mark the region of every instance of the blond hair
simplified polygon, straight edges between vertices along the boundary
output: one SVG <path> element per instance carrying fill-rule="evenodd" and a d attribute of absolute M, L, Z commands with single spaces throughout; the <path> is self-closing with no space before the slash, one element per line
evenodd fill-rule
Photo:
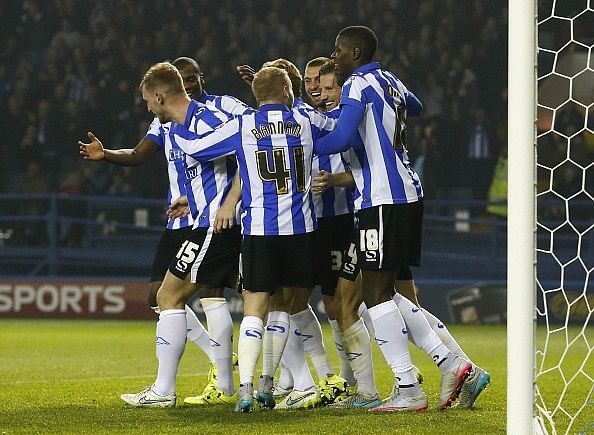
<path fill-rule="evenodd" d="M 183 94 L 185 91 L 182 78 L 179 72 L 175 66 L 168 62 L 163 62 L 152 65 L 146 72 L 140 84 L 140 89 L 144 88 L 152 90 L 157 89 L 161 89 L 164 93 L 172 95 Z"/>
<path fill-rule="evenodd" d="M 274 67 L 282 69 L 287 72 L 292 85 L 293 92 L 295 97 L 300 97 L 302 94 L 301 88 L 302 86 L 302 76 L 297 67 L 291 62 L 283 58 L 277 59 L 265 62 L 262 66 L 262 68 L 267 67 Z"/>
<path fill-rule="evenodd" d="M 283 99 L 283 91 L 290 79 L 286 70 L 276 67 L 264 67 L 255 74 L 252 84 L 252 91 L 258 102 L 267 101 L 275 101 Z"/>

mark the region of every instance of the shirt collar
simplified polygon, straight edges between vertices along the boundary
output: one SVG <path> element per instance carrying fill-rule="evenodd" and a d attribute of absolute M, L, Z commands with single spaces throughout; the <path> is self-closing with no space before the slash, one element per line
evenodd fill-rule
<path fill-rule="evenodd" d="M 363 74 L 373 70 L 380 69 L 381 67 L 380 63 L 378 62 L 372 62 L 362 65 L 354 71 L 351 75 L 358 73 L 363 73 Z"/>
<path fill-rule="evenodd" d="M 202 93 L 199 98 L 196 98 L 197 101 L 204 104 L 206 103 L 209 96 L 209 94 L 205 91 L 203 89 Z"/>
<path fill-rule="evenodd" d="M 273 103 L 269 104 L 265 104 L 259 107 L 258 110 L 261 111 L 270 111 L 277 110 L 286 111 L 290 111 L 290 110 L 286 105 L 279 103 Z"/>

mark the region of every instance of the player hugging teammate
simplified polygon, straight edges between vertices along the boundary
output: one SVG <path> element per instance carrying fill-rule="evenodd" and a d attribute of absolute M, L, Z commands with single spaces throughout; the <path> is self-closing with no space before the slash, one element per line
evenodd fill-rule
<path fill-rule="evenodd" d="M 181 107 L 169 134 L 191 165 L 210 165 L 237 160 L 242 199 L 240 273 L 243 285 L 244 313 L 238 340 L 240 387 L 237 397 L 231 384 L 220 394 L 237 400 L 236 411 L 251 412 L 257 404 L 269 408 L 313 407 L 322 403 L 338 408 L 363 408 L 378 411 L 422 411 L 429 407 L 408 351 L 408 340 L 426 352 L 435 362 L 442 376 L 439 409 L 447 409 L 460 397 L 459 407 L 471 407 L 490 380 L 488 373 L 472 363 L 440 321 L 418 305 L 410 266 L 419 266 L 424 194 L 418 177 L 411 167 L 407 156 L 406 117 L 420 115 L 423 106 L 395 75 L 372 60 L 378 43 L 375 35 L 368 27 L 352 26 L 339 32 L 331 62 L 324 58 L 313 59 L 305 70 L 305 87 L 314 108 L 297 99 L 301 91 L 301 76 L 293 64 L 283 59 L 269 62 L 257 73 L 245 65 L 238 70 L 251 85 L 259 108 L 233 117 L 220 116 L 199 104 Z M 229 271 L 225 271 L 217 282 L 209 283 L 200 265 L 192 265 L 191 280 L 171 269 L 160 290 L 161 319 L 157 328 L 159 359 L 158 382 L 142 393 L 121 398 L 136 406 L 172 406 L 175 402 L 175 374 L 185 339 L 185 299 L 193 291 L 192 282 L 221 287 Z M 334 373 L 324 349 L 320 325 L 307 302 L 315 285 L 319 283 L 341 361 L 340 377 Z M 395 376 L 393 394 L 381 401 L 375 384 L 369 337 L 374 337 Z M 219 263 L 217 255 L 233 255 L 217 248 L 223 240 L 207 232 L 188 238 L 201 261 Z M 214 113 L 213 120 L 203 132 L 191 127 L 187 120 L 200 118 Z M 157 116 L 161 101 L 144 83 L 143 95 Z M 194 219 L 213 214 L 222 202 L 222 195 L 208 211 L 189 208 Z M 263 371 L 256 391 L 252 383 L 261 350 L 263 355 Z M 310 357 L 320 379 L 315 385 L 305 361 L 304 352 Z M 276 386 L 272 380 L 280 363 L 282 370 Z M 166 340 L 160 331 L 179 331 Z M 230 368 L 228 357 L 224 360 L 227 379 Z M 161 122 L 171 120 L 159 115 Z"/>

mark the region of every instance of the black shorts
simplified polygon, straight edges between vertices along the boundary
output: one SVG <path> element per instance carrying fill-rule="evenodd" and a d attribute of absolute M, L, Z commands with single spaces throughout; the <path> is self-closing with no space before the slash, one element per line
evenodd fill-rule
<path fill-rule="evenodd" d="M 405 266 L 420 266 L 423 210 L 423 200 L 417 202 L 405 204 L 383 205 L 360 210 L 357 214 L 357 227 L 352 242 L 356 246 L 357 266 L 362 270 L 396 270 Z"/>
<path fill-rule="evenodd" d="M 316 244 L 314 268 L 315 278 L 315 284 L 320 285 L 322 295 L 334 296 L 339 274 L 343 266 L 343 252 L 346 251 L 351 241 L 354 228 L 354 217 L 351 213 L 342 215 L 318 219 L 318 229 L 316 233 Z"/>
<path fill-rule="evenodd" d="M 204 284 L 216 288 L 229 287 L 234 288 L 236 284 L 236 277 L 238 272 L 239 252 L 241 241 L 240 227 L 236 226 L 216 235 L 211 228 L 198 228 L 193 230 L 187 240 L 183 242 L 169 266 L 169 271 L 177 277 L 183 280 L 190 274 L 192 283 Z"/>
<path fill-rule="evenodd" d="M 315 232 L 297 235 L 267 236 L 244 235 L 241 247 L 240 271 L 242 288 L 246 290 L 274 293 L 279 287 L 288 286 L 310 288 L 314 287 L 313 264 L 315 245 Z"/>
<path fill-rule="evenodd" d="M 357 263 L 358 256 L 355 242 L 350 241 L 345 249 L 342 253 L 342 266 L 339 272 L 339 277 L 346 279 L 350 281 L 355 281 L 360 271 L 360 269 Z M 350 235 L 350 240 L 354 238 L 353 234 L 357 235 L 358 233 L 356 227 Z"/>
<path fill-rule="evenodd" d="M 170 264 L 172 260 L 182 244 L 190 235 L 192 230 L 191 226 L 178 229 L 165 229 L 161 237 L 153 260 L 151 273 L 150 282 L 161 281 L 163 280 Z"/>

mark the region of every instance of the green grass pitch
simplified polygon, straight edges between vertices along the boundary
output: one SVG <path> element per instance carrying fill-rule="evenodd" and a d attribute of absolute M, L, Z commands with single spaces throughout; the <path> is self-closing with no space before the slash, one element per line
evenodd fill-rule
<path fill-rule="evenodd" d="M 505 432 L 506 372 L 506 349 L 505 328 L 501 326 L 452 326 L 451 330 L 476 363 L 487 369 L 492 374 L 492 383 L 479 399 L 475 409 L 438 412 L 435 408 L 439 393 L 439 372 L 427 356 L 413 348 L 413 360 L 425 375 L 424 387 L 430 399 L 430 410 L 424 413 L 390 414 L 379 415 L 365 411 L 345 411 L 325 409 L 294 411 L 264 411 L 246 415 L 235 413 L 230 407 L 218 406 L 196 408 L 183 406 L 183 397 L 199 393 L 205 385 L 208 367 L 206 358 L 191 342 L 187 347 L 179 370 L 177 386 L 178 406 L 172 409 L 136 409 L 125 406 L 118 397 L 122 392 L 138 392 L 141 387 L 152 383 L 156 372 L 156 362 L 154 346 L 154 323 L 125 321 L 69 321 L 1 320 L 0 325 L 0 394 L 0 433 L 160 433 L 254 433 L 277 434 L 310 433 L 383 433 L 416 434 L 423 433 L 488 434 Z M 376 381 L 383 397 L 389 394 L 394 380 L 376 345 L 374 351 Z M 324 332 L 331 359 L 337 367 L 338 358 L 332 345 L 331 330 L 325 325 Z"/>

